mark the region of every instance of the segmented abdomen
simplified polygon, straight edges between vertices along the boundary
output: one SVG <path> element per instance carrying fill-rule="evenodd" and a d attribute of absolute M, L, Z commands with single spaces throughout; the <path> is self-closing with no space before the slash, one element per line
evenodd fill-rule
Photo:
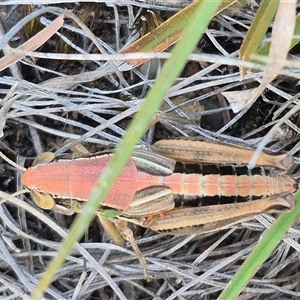
<path fill-rule="evenodd" d="M 278 194 L 285 192 L 295 192 L 297 185 L 294 179 L 271 168 L 266 168 L 258 167 L 251 170 L 245 167 L 203 165 L 187 165 L 178 163 L 176 166 L 174 173 L 169 176 L 156 176 L 139 172 L 139 182 L 138 189 L 140 189 L 155 185 L 164 185 L 172 189 L 174 194 L 203 197 L 213 196 L 238 197 L 265 197 Z"/>

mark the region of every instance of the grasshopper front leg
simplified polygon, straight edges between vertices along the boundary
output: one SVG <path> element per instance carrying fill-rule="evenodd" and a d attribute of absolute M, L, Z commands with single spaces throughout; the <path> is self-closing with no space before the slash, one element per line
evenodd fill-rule
<path fill-rule="evenodd" d="M 132 247 L 144 271 L 144 278 L 151 281 L 151 276 L 148 275 L 147 268 L 147 264 L 145 258 L 139 248 L 131 230 L 127 225 L 127 218 L 131 220 L 137 219 L 141 220 L 153 214 L 159 214 L 173 209 L 175 205 L 172 191 L 164 186 L 160 186 L 156 187 L 151 187 L 137 192 L 133 201 L 128 210 L 119 213 L 119 217 L 117 211 L 115 217 L 105 217 L 99 212 L 97 215 L 103 227 L 111 239 L 118 245 L 123 245 L 124 239 L 128 241 Z M 102 214 L 108 214 L 105 210 Z"/>
<path fill-rule="evenodd" d="M 147 269 L 147 264 L 146 260 L 144 256 L 140 250 L 133 235 L 133 234 L 132 230 L 128 227 L 128 223 L 125 221 L 117 219 L 115 219 L 114 223 L 120 234 L 121 232 L 122 237 L 130 243 L 134 251 L 137 256 L 140 263 L 143 269 L 144 273 L 144 277 L 147 281 L 151 281 L 152 277 L 148 273 Z"/>

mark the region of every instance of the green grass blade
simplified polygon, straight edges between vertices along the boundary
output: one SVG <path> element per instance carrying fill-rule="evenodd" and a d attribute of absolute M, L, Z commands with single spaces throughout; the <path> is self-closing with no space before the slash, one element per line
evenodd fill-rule
<path fill-rule="evenodd" d="M 62 244 L 56 256 L 52 261 L 46 270 L 42 278 L 31 296 L 31 299 L 40 299 L 48 285 L 50 284 L 59 268 L 63 263 L 66 257 L 71 251 L 75 244 L 80 238 L 88 226 L 101 202 L 108 193 L 110 188 L 133 151 L 135 145 L 147 129 L 152 117 L 159 107 L 166 93 L 183 68 L 189 54 L 192 52 L 206 28 L 221 2 L 221 0 L 202 2 L 195 9 L 193 13 L 190 17 L 189 23 L 183 32 L 182 37 L 176 46 L 170 59 L 166 62 L 158 79 L 154 86 L 150 91 L 140 110 L 132 122 L 124 138 L 100 179 L 91 195 L 88 203 L 84 208 L 82 214 L 78 215 L 72 225 L 69 236 Z"/>
<path fill-rule="evenodd" d="M 193 10 L 207 0 L 199 0 L 192 3 L 174 15 L 154 29 L 130 45 L 121 52 L 123 53 L 146 52 L 161 52 L 163 51 L 178 41 L 182 34 L 183 29 L 189 21 L 191 14 L 195 11 Z M 236 2 L 238 0 L 223 0 L 221 4 L 215 13 L 216 14 L 221 12 Z M 134 65 L 138 65 L 147 61 L 149 59 L 133 59 L 135 60 L 130 60 Z"/>
<path fill-rule="evenodd" d="M 241 47 L 240 51 L 240 55 L 241 59 L 245 60 L 249 60 L 250 53 L 255 53 L 264 36 L 270 25 L 274 17 L 277 10 L 279 4 L 279 0 L 273 1 L 275 0 L 269 1 L 271 0 L 264 0 L 261 4 L 249 29 Z"/>
<path fill-rule="evenodd" d="M 297 45 L 299 43 L 300 39 L 299 38 L 296 37 L 298 36 L 300 35 L 300 15 L 299 13 L 296 17 L 296 21 L 294 35 L 296 38 L 293 38 L 291 44 L 290 49 L 291 49 Z M 270 45 L 270 41 L 262 46 L 257 50 L 256 54 L 267 56 L 269 53 Z"/>
<path fill-rule="evenodd" d="M 279 4 L 279 0 L 264 0 L 261 4 L 249 29 L 240 49 L 240 58 L 245 61 L 250 60 L 250 56 L 257 51 L 258 47 L 266 33 L 274 17 L 277 10 Z M 241 68 L 241 76 L 243 77 L 246 72 L 246 68 Z"/>
<path fill-rule="evenodd" d="M 272 252 L 284 237 L 289 228 L 294 224 L 300 213 L 300 190 L 295 194 L 296 200 L 296 205 L 292 211 L 283 213 L 280 216 L 274 223 L 266 232 L 253 250 L 249 255 L 222 293 L 220 295 L 218 299 L 219 300 L 236 299 L 242 290 L 264 262 L 266 261 Z"/>

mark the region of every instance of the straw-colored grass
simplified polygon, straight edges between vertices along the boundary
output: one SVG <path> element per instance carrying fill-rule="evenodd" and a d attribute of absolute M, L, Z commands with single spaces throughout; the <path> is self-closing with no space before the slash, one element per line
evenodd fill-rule
<path fill-rule="evenodd" d="M 121 156 L 129 156 L 134 144 L 149 145 L 155 140 L 175 136 L 199 136 L 247 147 L 257 148 L 262 143 L 271 152 L 286 151 L 295 156 L 295 164 L 289 174 L 297 178 L 298 169 L 299 135 L 298 64 L 283 69 L 277 79 L 271 82 L 257 100 L 235 115 L 221 93 L 225 91 L 248 90 L 260 84 L 266 68 L 261 64 L 240 60 L 238 53 L 258 8 L 256 3 L 229 10 L 215 16 L 198 44 L 196 26 L 190 24 L 191 44 L 172 46 L 162 53 L 122 54 L 122 50 L 138 38 L 143 25 L 140 16 L 148 9 L 153 9 L 164 21 L 192 1 L 96 1 L 78 4 L 73 1 L 53 1 L 50 7 L 46 1 L 37 0 L 32 10 L 23 8 L 29 1 L 0 1 L 0 17 L 4 26 L 0 29 L 0 46 L 5 56 L 14 53 L 11 65 L 2 71 L 0 79 L 0 151 L 20 165 L 29 168 L 34 157 L 47 150 L 61 154 L 69 151 L 70 145 L 62 146 L 66 137 L 82 143 L 92 152 L 121 147 L 121 154 L 115 155 L 115 170 L 123 166 L 116 160 Z M 281 216 L 274 234 L 265 232 L 279 215 L 263 215 L 223 231 L 197 236 L 182 237 L 159 234 L 131 226 L 139 246 L 147 261 L 152 282 L 143 282 L 143 271 L 130 245 L 116 246 L 108 240 L 95 220 L 55 274 L 47 273 L 39 287 L 51 280 L 44 296 L 48 299 L 169 299 L 217 299 L 262 236 L 278 236 L 271 243 L 276 250 L 269 249 L 254 263 L 263 264 L 255 275 L 251 269 L 238 275 L 240 290 L 250 280 L 240 295 L 240 299 L 290 299 L 299 297 L 299 232 L 296 224 L 284 235 L 287 229 L 297 217 L 298 205 L 293 213 Z M 20 199 L 14 198 L 11 194 L 22 189 L 20 181 L 22 173 L 1 159 L 0 172 L 0 221 L 1 227 L 0 250 L 0 299 L 29 299 L 50 263 L 60 250 L 62 237 L 66 237 L 74 218 L 38 209 L 27 193 Z M 12 51 L 11 47 L 19 47 L 62 13 L 66 14 L 65 23 L 44 45 Z M 142 68 L 129 65 L 130 59 L 153 58 L 154 72 L 145 64 Z M 149 120 L 160 105 L 160 97 L 165 102 L 158 111 L 158 121 L 147 130 Z M 205 28 L 214 12 L 212 7 L 206 14 L 207 20 L 202 18 L 199 28 Z M 241 81 L 238 67 L 252 68 Z M 193 49 L 193 43 L 198 45 L 188 59 L 194 61 L 182 70 L 186 58 Z M 230 285 L 223 299 L 233 298 L 241 290 L 230 292 Z M 175 53 L 169 63 L 162 66 L 163 60 L 169 59 L 172 49 Z M 188 19 L 191 23 L 201 16 L 195 13 Z M 297 58 L 297 48 L 293 48 L 290 58 Z M 267 44 L 270 33 L 269 29 L 262 44 Z M 139 111 L 138 117 L 129 128 L 129 124 Z M 34 51 L 35 55 L 27 56 L 25 51 Z M 29 21 L 32 29 L 23 26 Z M 80 225 L 77 234 L 85 230 Z M 282 57 L 282 66 L 288 63 Z M 128 140 L 121 142 L 124 135 Z M 154 80 L 160 74 L 162 78 Z M 10 47 L 6 45 L 10 39 Z"/>

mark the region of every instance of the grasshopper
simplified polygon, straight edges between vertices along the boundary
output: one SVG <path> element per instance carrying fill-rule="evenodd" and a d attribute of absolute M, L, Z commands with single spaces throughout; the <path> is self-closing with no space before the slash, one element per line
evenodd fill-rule
<path fill-rule="evenodd" d="M 254 152 L 253 150 L 230 146 L 224 144 L 195 140 L 177 139 L 179 140 L 160 140 L 146 150 L 139 149 L 135 151 L 100 207 L 96 213 L 105 229 L 116 244 L 124 243 L 124 238 L 130 242 L 144 270 L 145 275 L 148 279 L 146 260 L 140 251 L 130 230 L 127 226 L 127 221 L 152 230 L 179 235 L 194 233 L 198 234 L 215 231 L 254 217 L 264 212 L 290 210 L 294 205 L 295 200 L 292 194 L 297 188 L 296 181 L 284 173 L 293 163 L 293 157 L 285 153 L 281 154 L 275 154 L 262 153 L 256 163 L 262 166 L 249 171 L 244 165 L 248 163 Z M 35 203 L 43 209 L 51 209 L 64 214 L 79 213 L 87 200 L 96 182 L 113 154 L 105 154 L 73 159 L 55 159 L 54 154 L 49 152 L 41 155 L 33 162 L 33 166 L 25 171 L 22 178 L 23 184 L 30 192 Z M 220 199 L 229 197 L 238 198 L 258 199 L 254 201 L 238 202 L 202 206 L 190 207 L 188 199 L 198 200 L 204 198 L 216 197 Z M 181 200 L 181 204 L 176 208 L 176 199 Z"/>

